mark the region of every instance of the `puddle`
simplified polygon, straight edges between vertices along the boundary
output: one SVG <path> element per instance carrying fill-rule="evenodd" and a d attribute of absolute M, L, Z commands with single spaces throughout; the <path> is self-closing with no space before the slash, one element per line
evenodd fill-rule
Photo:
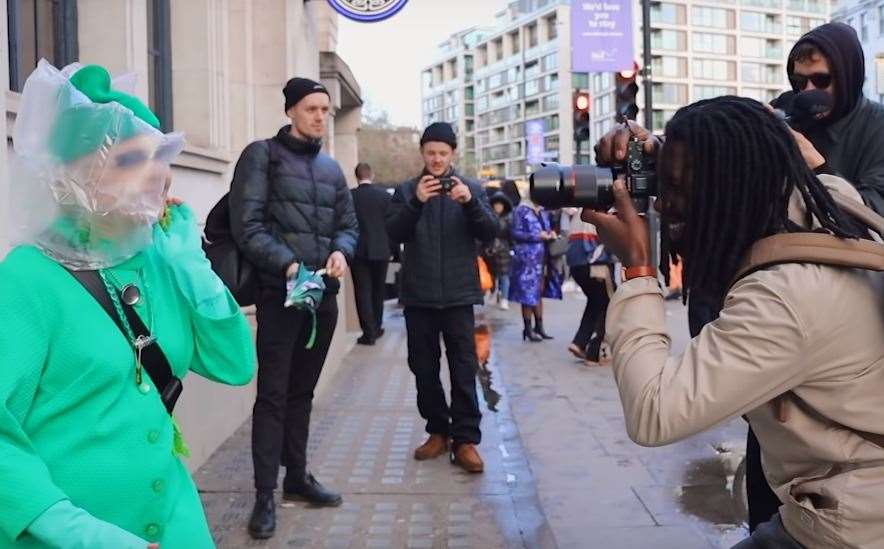
<path fill-rule="evenodd" d="M 682 486 L 677 493 L 677 503 L 682 511 L 714 526 L 722 537 L 721 542 L 726 537 L 729 543 L 738 541 L 749 534 L 745 524 L 746 516 L 745 504 L 738 493 L 734 494 L 734 471 L 731 456 L 722 454 L 717 456 L 688 462 Z"/>
<path fill-rule="evenodd" d="M 478 377 L 488 409 L 494 412 L 498 412 L 497 405 L 501 399 L 500 393 L 495 390 L 493 386 L 493 373 L 489 366 L 492 355 L 492 331 L 490 325 L 486 323 L 476 324 L 474 334 L 479 365 Z"/>

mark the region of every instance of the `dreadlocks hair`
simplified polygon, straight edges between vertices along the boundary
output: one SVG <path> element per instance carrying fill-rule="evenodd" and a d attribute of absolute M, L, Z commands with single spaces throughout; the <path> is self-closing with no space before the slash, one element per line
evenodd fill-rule
<path fill-rule="evenodd" d="M 683 182 L 690 190 L 686 219 L 685 241 L 682 245 L 687 253 L 683 271 L 683 293 L 685 302 L 693 289 L 721 302 L 748 248 L 761 238 L 783 232 L 800 232 L 808 230 L 788 219 L 789 200 L 797 188 L 806 206 L 809 220 L 814 217 L 824 229 L 839 237 L 860 238 L 862 227 L 838 208 L 826 188 L 806 165 L 795 140 L 785 123 L 758 101 L 732 96 L 700 101 L 679 110 L 666 126 L 666 144 L 682 143 L 687 180 Z M 664 247 L 669 249 L 667 236 L 664 231 Z"/>

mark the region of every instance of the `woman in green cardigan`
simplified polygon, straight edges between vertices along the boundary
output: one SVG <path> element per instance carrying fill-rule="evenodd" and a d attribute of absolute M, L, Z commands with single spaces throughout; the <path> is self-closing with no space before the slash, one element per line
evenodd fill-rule
<path fill-rule="evenodd" d="M 180 457 L 187 449 L 151 378 L 136 365 L 131 326 L 123 331 L 69 271 L 97 270 L 116 307 L 128 301 L 156 340 L 177 378 L 190 371 L 225 384 L 244 385 L 254 376 L 255 358 L 250 329 L 236 302 L 212 271 L 200 247 L 200 234 L 191 211 L 185 205 L 164 206 L 171 161 L 184 144 L 180 136 L 161 134 L 156 117 L 138 99 L 112 89 L 108 71 L 96 66 L 77 68 L 69 77 L 43 61 L 26 85 L 14 137 L 15 151 L 32 176 L 12 181 L 25 198 L 14 202 L 22 209 L 51 204 L 52 215 L 33 209 L 19 229 L 26 243 L 14 248 L 0 265 L 0 547 L 145 548 L 156 543 L 164 549 L 214 547 L 196 488 Z"/>

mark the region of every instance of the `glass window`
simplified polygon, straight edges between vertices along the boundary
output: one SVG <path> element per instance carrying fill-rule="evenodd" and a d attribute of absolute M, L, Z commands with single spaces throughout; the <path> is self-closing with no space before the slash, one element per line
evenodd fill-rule
<path fill-rule="evenodd" d="M 688 90 L 687 85 L 682 84 L 662 83 L 655 83 L 653 86 L 653 98 L 654 102 L 681 105 L 687 104 L 688 99 Z"/>
<path fill-rule="evenodd" d="M 536 23 L 527 26 L 526 29 L 528 36 L 528 48 L 535 48 L 538 44 L 538 28 Z"/>
<path fill-rule="evenodd" d="M 572 73 L 572 87 L 579 89 L 589 89 L 589 73 Z"/>
<path fill-rule="evenodd" d="M 754 88 L 743 88 L 743 96 L 753 99 L 763 103 L 768 103 L 774 99 L 778 94 L 777 90 Z"/>
<path fill-rule="evenodd" d="M 683 31 L 653 29 L 651 36 L 653 49 L 657 49 L 675 51 L 684 51 L 686 46 L 686 35 Z"/>
<path fill-rule="evenodd" d="M 733 15 L 734 11 L 725 9 L 699 6 L 692 7 L 692 23 L 697 26 L 709 27 L 727 29 L 732 28 Z"/>
<path fill-rule="evenodd" d="M 731 87 L 719 86 L 695 85 L 693 88 L 694 95 L 692 99 L 696 101 L 704 99 L 709 99 L 725 95 L 736 95 L 736 89 Z"/>
<path fill-rule="evenodd" d="M 27 78 L 36 67 L 39 60 L 44 57 L 57 67 L 62 67 L 78 59 L 77 12 L 76 0 L 7 0 L 9 86 L 12 91 L 21 91 Z"/>
<path fill-rule="evenodd" d="M 554 53 L 548 55 L 543 58 L 544 71 L 549 71 L 558 69 L 558 54 Z"/>
<path fill-rule="evenodd" d="M 546 19 L 547 30 L 547 34 L 549 41 L 554 40 L 558 37 L 557 18 L 555 14 L 550 17 Z"/>
<path fill-rule="evenodd" d="M 789 16 L 786 19 L 786 31 L 788 35 L 794 37 L 801 36 L 802 32 L 802 28 L 801 17 Z"/>
<path fill-rule="evenodd" d="M 743 10 L 740 16 L 740 26 L 741 30 L 750 32 L 769 33 L 777 34 L 782 30 L 777 16 L 770 14 L 748 11 Z"/>
<path fill-rule="evenodd" d="M 527 79 L 534 77 L 540 74 L 541 71 L 539 62 L 535 60 L 535 61 L 526 64 L 525 66 L 524 77 Z"/>
<path fill-rule="evenodd" d="M 533 79 L 525 82 L 525 96 L 528 97 L 536 94 L 540 92 L 540 85 L 541 79 Z"/>
<path fill-rule="evenodd" d="M 687 78 L 688 74 L 686 58 L 667 56 L 657 56 L 652 59 L 652 73 L 657 76 L 677 78 Z"/>
<path fill-rule="evenodd" d="M 868 28 L 867 19 L 868 19 L 866 13 L 861 13 L 859 17 L 859 23 L 860 27 L 859 30 L 860 39 L 864 42 L 868 40 L 869 36 L 869 32 Z"/>
<path fill-rule="evenodd" d="M 675 115 L 675 111 L 671 110 L 656 110 L 656 108 L 653 112 L 652 117 L 654 127 L 654 131 L 663 131 L 667 122 Z"/>
<path fill-rule="evenodd" d="M 559 106 L 559 97 L 557 93 L 552 95 L 548 95 L 543 98 L 543 110 L 546 111 L 557 110 Z"/>
<path fill-rule="evenodd" d="M 783 79 L 778 66 L 755 63 L 747 63 L 745 62 L 741 64 L 741 79 L 746 82 L 755 83 L 763 83 L 774 84 L 778 83 Z"/>
<path fill-rule="evenodd" d="M 685 7 L 680 5 L 668 3 L 652 3 L 651 8 L 651 19 L 652 23 L 658 23 L 675 25 L 684 24 L 685 20 Z"/>
<path fill-rule="evenodd" d="M 721 34 L 705 33 L 693 33 L 693 50 L 699 52 L 719 54 L 724 55 L 733 53 L 733 37 Z"/>
<path fill-rule="evenodd" d="M 511 50 L 513 54 L 517 54 L 521 51 L 520 36 L 518 31 L 511 33 L 509 35 Z"/>
<path fill-rule="evenodd" d="M 884 4 L 878 6 L 877 10 L 878 18 L 878 28 L 879 36 L 884 36 Z"/>
<path fill-rule="evenodd" d="M 733 80 L 735 76 L 735 63 L 730 61 L 707 59 L 695 59 L 693 62 L 693 77 L 697 79 L 714 80 Z"/>

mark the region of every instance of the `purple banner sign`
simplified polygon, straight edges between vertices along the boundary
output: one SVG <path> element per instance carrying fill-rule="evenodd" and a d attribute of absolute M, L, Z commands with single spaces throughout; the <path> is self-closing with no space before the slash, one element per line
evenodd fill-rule
<path fill-rule="evenodd" d="M 613 72 L 632 69 L 634 65 L 634 45 L 632 7 L 632 0 L 571 0 L 572 72 Z"/>
<path fill-rule="evenodd" d="M 527 143 L 526 160 L 528 164 L 538 164 L 544 160 L 545 139 L 544 141 L 545 125 L 543 118 L 526 122 L 526 139 Z"/>

